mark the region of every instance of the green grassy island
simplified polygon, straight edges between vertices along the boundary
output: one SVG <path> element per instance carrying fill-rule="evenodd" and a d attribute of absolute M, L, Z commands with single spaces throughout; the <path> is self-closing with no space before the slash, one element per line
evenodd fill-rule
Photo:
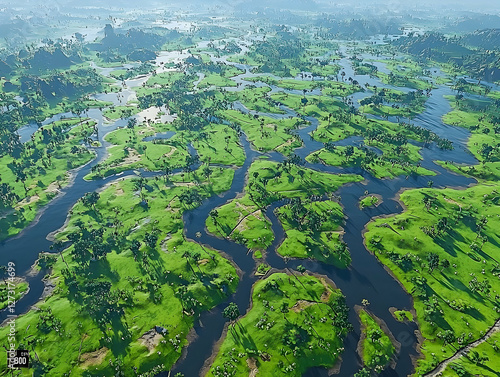
<path fill-rule="evenodd" d="M 332 367 L 337 362 L 342 351 L 342 339 L 351 327 L 347 320 L 347 309 L 344 303 L 344 298 L 340 291 L 331 286 L 324 278 L 297 274 L 274 273 L 269 277 L 256 283 L 253 289 L 251 309 L 241 318 L 235 318 L 227 325 L 225 337 L 217 352 L 214 361 L 206 376 L 212 377 L 229 375 L 238 376 L 248 375 L 265 376 L 271 374 L 281 376 L 300 376 L 309 368 L 313 366 Z"/>

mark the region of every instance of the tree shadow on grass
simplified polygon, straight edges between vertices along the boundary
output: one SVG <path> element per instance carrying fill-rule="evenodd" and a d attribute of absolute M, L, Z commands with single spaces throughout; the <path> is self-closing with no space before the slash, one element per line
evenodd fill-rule
<path fill-rule="evenodd" d="M 449 232 L 449 234 L 445 237 L 441 238 L 436 238 L 434 239 L 434 243 L 441 247 L 443 250 L 451 256 L 455 257 L 457 256 L 456 249 L 459 247 L 455 244 L 460 241 L 458 240 L 454 237 L 456 232 L 452 231 L 453 232 Z M 463 242 L 465 241 L 461 235 L 457 238 L 462 238 Z M 453 235 L 450 233 L 455 233 Z"/>
<path fill-rule="evenodd" d="M 106 258 L 99 259 L 101 260 L 91 262 L 87 269 L 88 275 L 89 280 L 98 278 L 102 276 L 106 277 L 109 281 L 113 283 L 117 283 L 120 279 L 120 275 L 116 271 L 112 271 L 109 263 Z"/>
<path fill-rule="evenodd" d="M 494 370 L 490 367 L 486 365 L 483 363 L 482 363 L 478 365 L 478 366 L 487 370 L 494 375 L 500 377 L 500 372 Z M 476 369 L 476 373 L 478 372 Z M 487 360 L 486 364 L 488 362 Z"/>
<path fill-rule="evenodd" d="M 238 322 L 235 324 L 238 326 L 233 326 L 233 328 L 228 330 L 232 335 L 236 342 L 243 346 L 244 350 L 253 350 L 258 351 L 257 347 L 254 341 L 245 328 Z"/>
<path fill-rule="evenodd" d="M 448 282 L 452 285 L 454 289 L 458 291 L 467 293 L 468 295 L 476 301 L 478 301 L 482 303 L 484 303 L 484 298 L 478 294 L 473 293 L 468 286 L 467 286 L 461 281 L 457 279 L 451 279 L 445 275 L 444 276 Z"/>

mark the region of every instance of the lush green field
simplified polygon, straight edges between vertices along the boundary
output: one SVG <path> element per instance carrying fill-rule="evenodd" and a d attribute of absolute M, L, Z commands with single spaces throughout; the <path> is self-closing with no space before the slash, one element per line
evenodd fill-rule
<path fill-rule="evenodd" d="M 343 268 L 349 266 L 351 260 L 346 244 L 341 240 L 342 232 L 342 227 L 344 218 L 342 209 L 338 203 L 331 201 L 325 201 L 308 203 L 304 204 L 301 199 L 296 199 L 289 205 L 282 207 L 278 210 L 278 217 L 283 226 L 286 233 L 286 238 L 280 246 L 277 251 L 281 256 L 296 258 L 310 258 L 314 259 Z"/>
<path fill-rule="evenodd" d="M 11 282 L 10 281 L 0 282 L 0 310 L 2 310 L 8 306 L 12 298 L 17 301 L 28 291 L 29 287 L 28 283 L 24 281 L 18 281 Z M 15 291 L 14 296 L 8 293 L 10 291 Z"/>
<path fill-rule="evenodd" d="M 345 266 L 349 264 L 350 259 L 344 245 L 340 240 L 339 228 L 343 221 L 342 211 L 337 203 L 329 201 L 315 202 L 311 203 L 310 196 L 331 194 L 344 184 L 361 180 L 361 177 L 353 175 L 336 175 L 318 172 L 293 165 L 288 166 L 261 159 L 253 163 L 249 170 L 249 179 L 243 198 L 238 198 L 216 209 L 216 213 L 206 219 L 207 230 L 213 234 L 230 238 L 252 249 L 264 250 L 269 246 L 274 238 L 269 221 L 263 215 L 264 206 L 282 198 L 294 198 L 300 208 L 292 208 L 300 211 L 302 216 L 300 229 L 296 229 L 296 222 L 289 218 L 291 207 L 287 205 L 278 210 L 279 217 L 285 228 L 287 237 L 277 252 L 284 256 L 303 258 L 311 257 L 338 265 Z"/>
<path fill-rule="evenodd" d="M 242 166 L 245 160 L 245 154 L 243 149 L 239 142 L 239 138 L 237 132 L 233 129 L 222 124 L 210 124 L 202 129 L 197 133 L 187 136 L 193 139 L 193 144 L 198 154 L 201 161 L 208 163 L 214 163 L 228 165 L 233 165 Z"/>
<path fill-rule="evenodd" d="M 442 190 L 424 189 L 406 191 L 400 196 L 407 209 L 402 214 L 375 220 L 369 224 L 366 239 L 368 247 L 385 264 L 392 270 L 396 277 L 415 298 L 415 307 L 420 330 L 425 339 L 422 349 L 423 358 L 418 361 L 417 375 L 430 370 L 440 361 L 454 354 L 457 349 L 480 337 L 499 317 L 499 297 L 497 293 L 500 289 L 497 251 L 500 239 L 496 230 L 500 224 L 499 185 L 480 185 L 462 191 L 449 189 Z"/>
<path fill-rule="evenodd" d="M 379 197 L 373 195 L 369 195 L 361 199 L 359 204 L 360 206 L 360 208 L 366 208 L 376 206 L 381 203 Z"/>
<path fill-rule="evenodd" d="M 247 88 L 249 87 L 237 92 L 225 92 L 225 99 L 230 102 L 239 101 L 248 109 L 265 113 L 271 113 L 282 114 L 285 112 L 279 108 L 274 101 L 266 95 L 272 90 L 268 87 L 263 87 Z"/>
<path fill-rule="evenodd" d="M 196 157 L 190 157 L 187 147 L 188 142 L 192 143 L 197 152 L 199 161 L 209 164 L 242 165 L 245 159 L 245 155 L 237 134 L 232 128 L 221 124 L 208 124 L 197 132 L 178 130 L 174 125 L 157 123 L 153 124 L 140 123 L 130 128 L 118 129 L 106 135 L 105 140 L 113 144 L 108 149 L 108 157 L 96 166 L 86 179 L 94 179 L 119 173 L 126 170 L 142 168 L 152 171 L 161 171 L 167 176 L 171 175 L 171 171 L 176 168 L 182 168 L 187 179 L 190 173 L 189 165 L 195 162 Z M 158 133 L 169 131 L 174 133 L 171 138 L 147 141 L 143 140 Z M 199 173 L 209 177 L 214 170 L 208 166 Z"/>
<path fill-rule="evenodd" d="M 75 376 L 93 375 L 114 376 L 119 371 L 126 376 L 136 375 L 132 368 L 136 368 L 139 374 L 156 367 L 160 370 L 169 369 L 179 357 L 189 331 L 200 312 L 211 308 L 229 295 L 237 286 L 238 278 L 234 267 L 216 251 L 184 240 L 181 216 L 184 209 L 198 205 L 202 198 L 228 189 L 232 175 L 230 168 L 213 175 L 217 184 L 206 182 L 196 187 L 174 184 L 168 187 L 160 180 L 126 179 L 113 184 L 96 196 L 88 195 L 72 209 L 69 224 L 58 236 L 59 240 L 72 240 L 72 245 L 63 252 L 64 259 L 58 258 L 49 277 L 56 285 L 54 293 L 36 306 L 40 309 L 30 311 L 16 319 L 17 344 L 30 345 L 32 366 L 23 375 L 46 373 L 57 375 L 68 373 Z M 4 339 L 8 328 L 1 328 L 0 337 Z M 0 360 L 0 369 L 5 370 L 5 360 Z M 62 250 L 58 243 L 55 250 Z"/>
<path fill-rule="evenodd" d="M 122 118 L 127 118 L 138 113 L 139 109 L 135 106 L 113 106 L 103 112 L 103 115 L 110 120 L 116 120 Z"/>
<path fill-rule="evenodd" d="M 315 366 L 332 367 L 337 361 L 342 351 L 342 340 L 350 326 L 347 321 L 347 311 L 342 294 L 331 286 L 322 278 L 299 274 L 295 272 L 293 277 L 284 273 L 276 273 L 267 278 L 256 283 L 253 289 L 251 309 L 245 316 L 235 322 L 229 324 L 224 340 L 207 375 L 211 377 L 231 375 L 238 376 L 248 375 L 257 376 L 300 376 L 309 368 Z"/>
<path fill-rule="evenodd" d="M 390 339 L 373 317 L 363 308 L 358 311 L 361 324 L 361 354 L 364 365 L 368 370 L 373 371 L 377 373 L 382 371 L 387 365 L 395 353 L 395 348 Z"/>
<path fill-rule="evenodd" d="M 421 159 L 419 152 L 420 148 L 411 144 L 394 147 L 386 143 L 382 143 L 372 142 L 370 145 L 385 151 L 380 157 L 371 150 L 365 147 L 360 148 L 347 146 L 347 147 L 338 146 L 331 150 L 322 149 L 309 155 L 306 159 L 310 162 L 320 162 L 334 166 L 345 166 L 343 167 L 356 166 L 365 169 L 378 178 L 393 178 L 400 175 L 435 175 L 435 173 L 419 166 L 418 163 Z"/>
<path fill-rule="evenodd" d="M 388 74 L 382 72 L 378 72 L 377 75 L 383 83 L 391 85 L 398 87 L 403 87 L 415 89 L 420 90 L 426 90 L 434 87 L 434 84 L 429 80 L 410 76 L 396 71 Z"/>
<path fill-rule="evenodd" d="M 318 88 L 325 89 L 324 94 L 332 95 L 345 96 L 349 95 L 359 90 L 359 87 L 342 82 L 317 80 L 318 81 L 311 80 L 289 79 L 278 79 L 268 76 L 259 76 L 248 78 L 246 80 L 254 82 L 263 82 L 271 86 L 277 86 L 284 89 L 310 91 Z"/>
<path fill-rule="evenodd" d="M 247 136 L 250 142 L 254 145 L 257 150 L 263 152 L 275 150 L 285 155 L 289 154 L 296 148 L 302 145 L 301 140 L 295 135 L 291 131 L 304 124 L 302 120 L 295 118 L 278 120 L 267 117 L 255 117 L 249 114 L 244 114 L 235 110 L 225 110 L 220 113 L 223 118 L 240 126 L 242 130 Z"/>
<path fill-rule="evenodd" d="M 249 194 L 243 197 L 232 201 L 216 209 L 218 215 L 209 217 L 206 221 L 206 225 L 209 232 L 218 236 L 227 237 L 235 241 L 246 245 L 248 248 L 256 250 L 265 250 L 271 243 L 274 238 L 270 223 L 264 215 L 262 210 L 251 200 Z"/>
<path fill-rule="evenodd" d="M 472 176 L 484 181 L 497 181 L 500 177 L 500 152 L 498 146 L 500 140 L 498 122 L 498 108 L 494 107 L 481 111 L 471 109 L 462 103 L 449 98 L 453 110 L 443 117 L 443 121 L 448 124 L 464 127 L 470 130 L 472 134 L 467 143 L 467 147 L 480 162 L 480 164 L 469 166 L 464 166 L 456 164 L 448 164 L 445 166 L 454 171 Z"/>
<path fill-rule="evenodd" d="M 311 133 L 315 140 L 323 142 L 334 142 L 355 135 L 363 136 L 369 142 L 376 141 L 390 144 L 394 146 L 400 146 L 406 144 L 409 139 L 422 142 L 434 142 L 445 149 L 449 149 L 450 145 L 446 140 L 439 137 L 434 133 L 424 128 L 407 123 L 395 123 L 383 120 L 367 119 L 366 116 L 359 115 L 357 110 L 337 99 L 324 96 L 311 96 L 306 97 L 284 93 L 272 94 L 273 99 L 290 107 L 302 115 L 317 117 L 319 121 L 318 128 Z"/>
<path fill-rule="evenodd" d="M 52 123 L 37 130 L 29 141 L 22 145 L 18 144 L 7 153 L 0 157 L 0 173 L 2 180 L 2 199 L 0 203 L 0 210 L 2 214 L 0 221 L 0 240 L 18 233 L 28 225 L 35 217 L 41 207 L 46 204 L 57 195 L 59 189 L 66 184 L 69 176 L 68 170 L 79 167 L 93 159 L 95 154 L 88 146 L 89 137 L 94 133 L 95 122 L 87 119 L 71 118 Z"/>
<path fill-rule="evenodd" d="M 487 341 L 472 349 L 467 356 L 462 356 L 457 360 L 448 364 L 442 375 L 444 377 L 455 377 L 480 375 L 486 377 L 496 377 L 500 368 L 500 334 L 498 332 Z"/>

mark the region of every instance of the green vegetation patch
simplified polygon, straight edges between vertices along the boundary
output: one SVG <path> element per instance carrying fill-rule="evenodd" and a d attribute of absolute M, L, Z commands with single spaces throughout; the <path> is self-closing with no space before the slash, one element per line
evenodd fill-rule
<path fill-rule="evenodd" d="M 107 118 L 111 120 L 115 120 L 123 118 L 127 118 L 132 116 L 136 114 L 140 111 L 136 106 L 111 106 L 110 108 L 105 110 L 102 114 Z"/>
<path fill-rule="evenodd" d="M 68 170 L 84 165 L 95 157 L 94 152 L 87 146 L 94 131 L 95 122 L 87 119 L 72 118 L 55 122 L 42 127 L 33 134 L 32 139 L 23 144 L 16 142 L 7 143 L 3 145 L 4 149 L 0 159 L 0 169 L 2 194 L 0 198 L 0 211 L 2 215 L 0 222 L 0 239 L 4 239 L 17 233 L 26 227 L 35 217 L 39 209 L 57 195 L 58 191 L 68 181 Z"/>
<path fill-rule="evenodd" d="M 466 356 L 463 356 L 448 364 L 442 375 L 444 377 L 459 377 L 480 375 L 486 377 L 496 377 L 500 368 L 500 333 L 497 332 L 484 342 L 470 350 Z"/>
<path fill-rule="evenodd" d="M 382 329 L 372 316 L 362 309 L 359 309 L 359 317 L 362 325 L 361 334 L 361 350 L 363 362 L 366 368 L 377 373 L 381 372 L 388 364 L 395 352 L 395 348 L 387 334 Z"/>
<path fill-rule="evenodd" d="M 400 175 L 435 175 L 436 173 L 424 168 L 420 167 L 419 161 L 422 159 L 419 153 L 420 148 L 411 144 L 407 144 L 403 146 L 393 146 L 387 143 L 371 142 L 370 145 L 375 146 L 379 149 L 383 150 L 383 154 L 379 156 L 371 149 L 366 147 L 340 146 L 336 146 L 328 142 L 325 148 L 313 153 L 306 158 L 307 161 L 315 163 L 320 162 L 334 166 L 357 166 L 362 168 L 369 172 L 378 178 L 393 178 Z"/>
<path fill-rule="evenodd" d="M 259 151 L 264 152 L 275 150 L 285 155 L 289 155 L 295 148 L 302 146 L 302 142 L 293 131 L 305 122 L 297 118 L 285 119 L 279 120 L 267 117 L 254 116 L 250 114 L 244 114 L 235 110 L 225 110 L 221 112 L 221 116 L 225 119 L 240 126 L 242 131 L 246 134 L 249 140 Z"/>
<path fill-rule="evenodd" d="M 422 374 L 432 369 L 442 360 L 451 356 L 460 348 L 482 336 L 497 319 L 500 311 L 499 295 L 500 285 L 499 279 L 500 267 L 497 252 L 500 241 L 497 230 L 500 225 L 500 198 L 498 185 L 480 185 L 462 191 L 449 189 L 440 190 L 424 189 L 406 191 L 400 196 L 407 209 L 401 214 L 368 223 L 366 237 L 368 248 L 373 251 L 380 261 L 389 267 L 396 277 L 414 297 L 414 302 L 421 333 L 425 339 L 422 349 L 424 357 L 418 361 L 417 372 Z"/>
<path fill-rule="evenodd" d="M 222 237 L 228 237 L 252 249 L 264 250 L 270 245 L 274 238 L 270 223 L 265 217 L 263 213 L 266 206 L 283 198 L 309 199 L 313 196 L 321 196 L 327 194 L 331 194 L 344 184 L 363 180 L 360 176 L 343 174 L 337 175 L 319 172 L 286 162 L 282 164 L 261 159 L 254 162 L 249 169 L 249 179 L 243 198 L 238 198 L 218 208 L 210 214 L 206 221 L 206 225 L 209 232 Z M 337 207 L 333 204 L 322 209 L 320 204 L 313 204 L 314 211 L 320 212 L 324 210 L 318 223 L 322 226 L 325 233 L 318 236 L 318 242 L 333 248 L 337 248 L 338 234 L 331 233 L 338 228 Z M 296 161 L 291 156 L 288 161 Z"/>
<path fill-rule="evenodd" d="M 408 321 L 413 321 L 414 319 L 413 315 L 410 311 L 402 310 L 397 310 L 395 311 L 394 312 L 394 316 L 397 320 L 401 322 Z"/>
<path fill-rule="evenodd" d="M 193 139 L 193 143 L 196 150 L 201 161 L 208 163 L 215 163 L 227 165 L 233 165 L 242 166 L 245 160 L 245 153 L 239 141 L 239 133 L 232 128 L 222 124 L 210 124 L 197 132 L 192 133 L 188 137 Z"/>
<path fill-rule="evenodd" d="M 283 226 L 287 236 L 276 252 L 283 256 L 298 258 L 310 258 L 318 260 L 341 267 L 347 267 L 351 261 L 347 245 L 341 239 L 341 228 L 344 218 L 341 206 L 337 203 L 332 201 L 313 202 L 304 204 L 300 198 L 294 198 L 291 204 L 282 207 L 277 210 L 279 219 Z"/>
<path fill-rule="evenodd" d="M 456 172 L 472 176 L 483 181 L 497 181 L 500 177 L 500 112 L 497 105 L 491 105 L 485 109 L 481 110 L 473 109 L 461 100 L 451 97 L 449 97 L 453 110 L 443 117 L 443 121 L 449 124 L 463 127 L 469 129 L 472 133 L 467 143 L 468 148 L 480 162 L 480 164 L 474 165 L 445 164 L 446 167 Z"/>
<path fill-rule="evenodd" d="M 245 316 L 234 322 L 238 315 L 237 308 L 234 316 L 229 316 L 233 321 L 229 325 L 226 336 L 207 375 L 213 377 L 230 375 L 241 376 L 252 375 L 257 376 L 300 376 L 309 368 L 315 366 L 332 367 L 337 361 L 342 351 L 343 336 L 351 329 L 347 317 L 347 309 L 341 292 L 333 288 L 323 279 L 305 275 L 296 275 L 292 276 L 282 273 L 277 273 L 256 283 L 253 290 L 251 309 Z"/>
<path fill-rule="evenodd" d="M 30 347 L 31 368 L 22 372 L 27 376 L 39 373 L 82 376 L 89 375 L 114 376 L 117 372 L 129 376 L 150 371 L 168 370 L 180 356 L 182 348 L 187 344 L 187 335 L 202 311 L 208 310 L 227 298 L 236 289 L 238 278 L 234 266 L 216 251 L 185 240 L 183 236 L 182 212 L 199 204 L 203 198 L 227 190 L 231 180 L 224 180 L 224 188 L 206 182 L 196 187 L 177 185 L 166 187 L 163 182 L 153 179 L 147 180 L 140 178 L 123 180 L 112 184 L 99 194 L 89 192 L 72 209 L 69 222 L 54 245 L 54 251 L 62 253 L 54 265 L 49 279 L 56 285 L 53 295 L 37 304 L 37 308 L 16 319 L 16 343 L 20 345 L 37 340 Z M 9 328 L 1 328 L 0 338 L 5 339 Z M 65 250 L 61 241 L 71 240 L 71 246 Z M 0 361 L 0 369 L 6 370 L 6 359 Z"/>
<path fill-rule="evenodd" d="M 375 206 L 379 204 L 379 197 L 374 195 L 370 195 L 361 199 L 359 204 L 360 206 L 360 208 L 366 208 Z"/>
<path fill-rule="evenodd" d="M 8 277 L 6 280 L 0 283 L 0 310 L 5 309 L 8 305 L 18 301 L 29 289 L 29 285 L 26 281 L 17 280 L 12 282 Z"/>

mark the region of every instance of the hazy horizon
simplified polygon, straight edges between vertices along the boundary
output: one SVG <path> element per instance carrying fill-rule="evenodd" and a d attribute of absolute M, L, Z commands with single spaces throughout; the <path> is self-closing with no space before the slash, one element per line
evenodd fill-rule
<path fill-rule="evenodd" d="M 442 0 L 438 2 L 427 0 L 421 1 L 417 4 L 408 2 L 404 0 L 375 1 L 365 0 L 277 0 L 256 0 L 250 4 L 260 7 L 287 9 L 292 10 L 298 8 L 303 9 L 308 7 L 324 11 L 330 9 L 346 8 L 350 7 L 354 9 L 365 8 L 377 8 L 391 10 L 410 10 L 428 8 L 442 9 L 444 8 L 459 11 L 486 12 L 490 13 L 500 9 L 500 2 L 491 0 L 477 0 L 473 2 L 465 0 Z M 102 8 L 139 8 L 137 2 L 132 0 L 122 0 L 119 2 L 110 2 L 108 3 L 97 0 L 78 1 L 74 0 L 32 0 L 10 1 L 0 0 L 0 7 L 17 9 L 21 8 L 38 7 L 50 8 L 59 7 L 75 7 L 79 8 L 87 6 Z M 251 5 L 242 0 L 231 2 L 224 0 L 193 0 L 173 2 L 166 3 L 158 0 L 145 0 L 140 3 L 140 7 L 146 8 L 155 7 L 163 8 L 173 6 L 200 4 L 208 6 L 219 5 L 227 6 L 237 8 L 242 5 L 248 6 Z"/>

